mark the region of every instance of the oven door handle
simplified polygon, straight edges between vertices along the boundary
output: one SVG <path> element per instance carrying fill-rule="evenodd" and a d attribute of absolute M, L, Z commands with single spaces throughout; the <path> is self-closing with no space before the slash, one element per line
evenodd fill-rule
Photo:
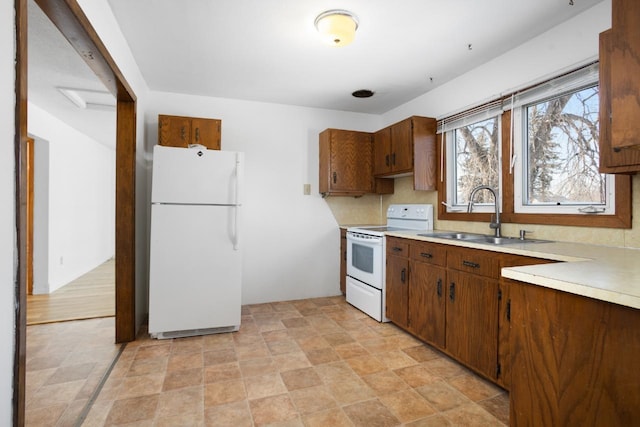
<path fill-rule="evenodd" d="M 382 243 L 382 237 L 367 238 L 361 238 L 356 236 L 352 234 L 347 234 L 347 240 L 363 243 L 371 245 L 381 245 Z"/>

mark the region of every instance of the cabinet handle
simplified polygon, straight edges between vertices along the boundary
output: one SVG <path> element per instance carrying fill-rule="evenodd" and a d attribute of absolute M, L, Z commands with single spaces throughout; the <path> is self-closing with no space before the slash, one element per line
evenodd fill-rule
<path fill-rule="evenodd" d="M 199 142 L 200 136 L 199 128 L 196 128 L 195 131 L 195 138 L 196 142 Z"/>
<path fill-rule="evenodd" d="M 426 258 L 431 258 L 434 256 L 430 253 L 427 253 L 424 252 L 420 253 L 420 256 Z"/>
<path fill-rule="evenodd" d="M 480 268 L 480 264 L 469 261 L 463 260 L 463 265 L 468 267 L 475 268 Z"/>
<path fill-rule="evenodd" d="M 337 181 L 337 172 L 333 172 L 333 183 L 335 184 Z"/>
<path fill-rule="evenodd" d="M 400 247 L 394 247 L 391 249 L 395 252 L 402 252 L 402 248 Z"/>
<path fill-rule="evenodd" d="M 390 161 L 388 153 L 385 157 L 385 161 L 387 167 L 388 166 L 390 165 Z"/>
<path fill-rule="evenodd" d="M 181 138 L 183 141 L 186 140 L 186 130 L 185 126 L 182 126 L 181 129 Z"/>
<path fill-rule="evenodd" d="M 440 297 L 442 296 L 442 280 L 440 277 L 437 282 L 437 296 Z"/>
<path fill-rule="evenodd" d="M 403 268 L 401 272 L 401 282 L 404 283 L 406 282 L 406 268 Z"/>
<path fill-rule="evenodd" d="M 506 318 L 509 322 L 511 319 L 511 301 L 510 298 L 507 302 L 506 309 Z"/>
<path fill-rule="evenodd" d="M 449 288 L 449 297 L 451 302 L 453 302 L 455 299 L 455 283 L 453 282 L 451 282 Z"/>
<path fill-rule="evenodd" d="M 394 153 L 396 152 L 392 153 L 391 160 L 392 158 L 392 165 L 395 165 L 396 161 L 396 153 Z"/>

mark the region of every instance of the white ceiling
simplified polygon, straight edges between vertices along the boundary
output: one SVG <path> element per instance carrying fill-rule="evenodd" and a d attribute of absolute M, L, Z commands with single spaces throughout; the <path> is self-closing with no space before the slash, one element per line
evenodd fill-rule
<path fill-rule="evenodd" d="M 558 0 L 354 0 L 330 2 L 319 0 L 108 0 L 148 86 L 153 90 L 380 114 L 406 102 L 507 51 L 604 0 Z M 87 93 L 106 90 L 96 77 L 34 3 L 29 0 L 29 100 L 101 143 L 114 147 L 115 137 L 115 112 L 76 107 L 56 87 L 81 89 Z M 360 24 L 353 44 L 339 49 L 321 43 L 313 23 L 319 13 L 332 8 L 348 9 L 358 16 Z M 357 89 L 371 89 L 376 93 L 371 99 L 356 99 L 350 94 Z"/>
<path fill-rule="evenodd" d="M 98 104 L 115 103 L 115 99 L 109 93 L 90 68 L 33 1 L 28 1 L 28 100 L 74 128 L 109 147 L 115 147 L 116 109 L 110 109 Z M 73 89 L 76 95 L 89 103 L 88 108 L 80 108 L 65 96 L 58 88 Z"/>
<path fill-rule="evenodd" d="M 371 113 L 383 113 L 416 97 L 501 54 L 598 3 L 603 0 L 359 0 L 337 1 L 315 0 L 108 0 L 148 85 L 153 90 L 232 98 Z M 347 9 L 359 17 L 359 26 L 354 44 L 339 48 L 323 45 L 314 28 L 314 18 L 323 11 L 336 8 Z M 350 95 L 356 89 L 371 89 L 376 93 L 372 99 L 356 99 Z"/>

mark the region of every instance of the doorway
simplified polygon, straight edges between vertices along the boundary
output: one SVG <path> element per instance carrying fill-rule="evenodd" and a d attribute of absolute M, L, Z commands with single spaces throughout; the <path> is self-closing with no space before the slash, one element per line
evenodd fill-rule
<path fill-rule="evenodd" d="M 135 160 L 136 138 L 136 97 L 104 45 L 75 0 L 58 1 L 48 0 L 35 0 L 38 5 L 68 40 L 117 100 L 116 113 L 117 118 L 116 131 L 116 221 L 115 231 L 116 297 L 115 338 L 116 343 L 135 340 Z M 18 281 L 16 285 L 15 334 L 13 418 L 14 425 L 24 425 L 26 336 L 27 252 L 27 155 L 27 0 L 14 0 L 16 15 L 16 115 L 15 143 L 16 163 L 16 216 L 18 255 L 17 260 Z"/>

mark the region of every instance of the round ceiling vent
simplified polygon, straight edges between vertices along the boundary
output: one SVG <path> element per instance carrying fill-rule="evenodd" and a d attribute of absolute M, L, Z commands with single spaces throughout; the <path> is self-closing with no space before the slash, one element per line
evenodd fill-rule
<path fill-rule="evenodd" d="M 373 96 L 374 92 L 368 89 L 360 89 L 362 90 L 357 90 L 352 93 L 352 97 L 353 96 L 357 98 L 368 98 Z"/>

